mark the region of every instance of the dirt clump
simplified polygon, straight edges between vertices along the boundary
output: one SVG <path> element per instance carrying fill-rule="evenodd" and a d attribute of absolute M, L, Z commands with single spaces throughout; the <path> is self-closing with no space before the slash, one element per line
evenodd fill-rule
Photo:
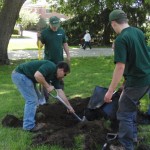
<path fill-rule="evenodd" d="M 62 146 L 64 148 L 73 148 L 75 145 L 75 137 L 79 135 L 82 135 L 83 145 L 83 149 L 89 150 L 94 149 L 96 149 L 97 145 L 101 145 L 104 144 L 105 140 L 105 135 L 106 137 L 107 132 L 111 132 L 105 126 L 103 121 L 102 120 L 98 120 L 81 122 L 77 120 L 77 118 L 67 112 L 65 107 L 60 103 L 58 102 L 59 103 L 52 104 L 48 104 L 40 106 L 37 110 L 37 113 L 36 118 L 37 122 L 44 122 L 48 125 L 47 126 L 46 130 L 34 136 L 32 144 L 35 145 L 43 144 L 58 145 Z M 88 103 L 90 98 L 88 97 L 89 98 L 82 99 L 78 97 L 76 97 L 70 101 L 77 115 L 81 118 L 84 116 L 84 111 L 87 106 Z"/>
<path fill-rule="evenodd" d="M 37 108 L 36 117 L 36 123 L 38 123 L 42 122 L 46 123 L 46 127 L 44 130 L 40 131 L 37 133 L 33 133 L 32 144 L 32 146 L 37 146 L 45 144 L 50 145 L 58 145 L 64 148 L 65 149 L 71 150 L 72 149 L 76 149 L 76 137 L 80 137 L 83 144 L 81 144 L 81 148 L 79 149 L 88 150 L 98 150 L 106 141 L 106 137 L 107 133 L 116 133 L 118 129 L 118 123 L 116 120 L 112 120 L 108 121 L 110 123 L 106 123 L 107 118 L 100 112 L 102 111 L 98 109 L 94 112 L 91 113 L 94 115 L 88 115 L 91 117 L 91 121 L 80 122 L 75 116 L 67 112 L 66 108 L 65 107 L 62 103 L 58 102 L 54 103 L 49 103 L 42 105 L 41 105 Z M 84 98 L 85 99 L 78 97 L 75 98 L 70 100 L 70 102 L 74 109 L 77 115 L 81 118 L 85 115 L 85 113 L 90 97 Z M 6 127 L 21 127 L 22 125 L 22 120 L 12 116 L 13 115 L 6 115 L 6 116 L 2 121 L 2 125 Z"/>

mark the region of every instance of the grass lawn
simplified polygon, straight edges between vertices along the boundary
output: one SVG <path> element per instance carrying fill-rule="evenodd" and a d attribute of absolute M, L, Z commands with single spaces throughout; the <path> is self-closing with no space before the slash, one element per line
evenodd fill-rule
<path fill-rule="evenodd" d="M 84 57 L 86 58 L 72 58 L 71 65 L 71 72 L 65 79 L 65 92 L 68 97 L 71 98 L 78 96 L 83 98 L 86 97 L 91 96 L 92 92 L 96 85 L 105 86 L 103 87 L 108 87 L 109 84 L 111 80 L 112 74 L 114 68 L 113 59 L 112 57 L 106 57 L 88 58 Z M 0 121 L 2 121 L 3 117 L 7 114 L 11 114 L 16 116 L 18 117 L 22 117 L 23 115 L 24 101 L 20 94 L 16 89 L 15 85 L 12 83 L 11 78 L 11 73 L 14 68 L 19 64 L 26 61 L 31 61 L 29 60 L 21 60 L 17 61 L 12 61 L 11 65 L 5 66 L 0 66 L 0 83 L 1 87 L 0 94 L 0 103 L 1 101 L 0 110 Z M 33 147 L 30 145 L 33 134 L 26 132 L 21 129 L 5 128 L 0 124 L 0 150 L 63 150 L 63 149 L 57 146 L 50 147 L 46 146 Z M 140 126 L 139 129 L 141 137 L 143 135 L 149 137 L 148 140 L 150 137 L 150 126 Z M 148 98 L 146 95 L 142 100 L 141 108 L 144 112 L 147 108 L 148 104 Z M 80 143 L 80 139 L 76 141 L 79 146 L 77 146 L 76 150 L 81 150 L 80 144 L 82 145 L 82 143 Z M 150 141 L 146 141 L 146 142 L 150 144 Z"/>
<path fill-rule="evenodd" d="M 17 38 L 11 38 L 8 45 L 8 50 L 37 50 L 38 49 L 36 44 L 36 40 L 27 38 L 25 37 L 21 38 L 19 37 Z"/>
<path fill-rule="evenodd" d="M 29 37 L 25 36 L 21 37 L 18 35 L 12 35 L 8 45 L 8 49 L 9 51 L 12 50 L 38 50 L 38 48 L 36 44 L 36 39 L 34 39 L 28 36 Z M 70 48 L 77 48 L 80 46 L 76 45 L 78 46 L 70 46 Z"/>
<path fill-rule="evenodd" d="M 13 50 L 38 50 L 36 43 L 36 41 L 34 40 L 28 39 L 28 40 L 25 38 L 14 38 L 10 40 L 8 47 L 8 51 Z M 79 48 L 79 46 L 68 46 L 71 48 Z"/>

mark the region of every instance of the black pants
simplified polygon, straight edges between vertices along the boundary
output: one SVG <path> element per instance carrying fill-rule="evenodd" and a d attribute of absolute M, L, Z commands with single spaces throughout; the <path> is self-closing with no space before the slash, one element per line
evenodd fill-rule
<path fill-rule="evenodd" d="M 83 50 L 84 48 L 85 50 L 88 45 L 91 50 L 91 44 L 89 40 L 89 42 L 87 41 L 86 40 L 83 46 Z"/>

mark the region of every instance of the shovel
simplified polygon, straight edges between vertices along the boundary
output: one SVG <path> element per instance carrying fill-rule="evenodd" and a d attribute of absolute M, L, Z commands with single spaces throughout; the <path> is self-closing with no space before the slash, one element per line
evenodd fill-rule
<path fill-rule="evenodd" d="M 58 100 L 68 109 L 70 109 L 68 105 L 64 102 L 62 98 L 58 96 L 58 93 L 56 89 L 54 89 L 54 90 L 56 94 L 55 95 L 51 93 L 50 94 L 52 97 Z M 85 121 L 85 117 L 84 116 L 82 120 L 75 112 L 72 112 L 72 114 L 76 117 L 78 121 L 82 122 Z"/>
<path fill-rule="evenodd" d="M 105 104 L 104 99 L 104 97 L 106 93 L 108 90 L 108 89 L 103 87 L 97 86 L 96 86 L 94 90 L 93 94 L 90 99 L 87 107 L 90 109 L 95 109 L 99 108 Z M 114 97 L 116 92 L 117 94 L 117 91 L 115 91 L 112 96 L 113 99 L 113 95 Z"/>
<path fill-rule="evenodd" d="M 103 87 L 97 86 L 96 86 L 93 92 L 93 95 L 92 95 L 88 104 L 88 108 L 90 109 L 94 109 L 99 108 L 105 103 L 104 101 L 104 97 L 106 93 L 108 90 L 108 89 Z"/>
<path fill-rule="evenodd" d="M 147 114 L 150 115 L 150 88 L 147 93 L 148 97 L 148 107 Z"/>
<path fill-rule="evenodd" d="M 113 133 L 107 133 L 106 140 L 108 141 L 103 145 L 102 150 L 106 150 L 108 145 L 109 144 L 111 144 L 109 143 L 117 138 L 117 134 Z"/>

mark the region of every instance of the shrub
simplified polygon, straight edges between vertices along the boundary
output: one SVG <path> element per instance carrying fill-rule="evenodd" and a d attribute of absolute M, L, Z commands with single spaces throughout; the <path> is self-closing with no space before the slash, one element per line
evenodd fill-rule
<path fill-rule="evenodd" d="M 48 26 L 45 20 L 43 19 L 45 18 L 40 17 L 40 18 L 36 26 L 37 30 L 37 31 L 41 31 L 42 30 Z"/>
<path fill-rule="evenodd" d="M 146 37 L 148 46 L 150 46 L 150 27 L 149 27 L 146 33 Z"/>
<path fill-rule="evenodd" d="M 19 30 L 18 29 L 14 29 L 13 32 L 13 34 L 18 35 L 19 35 Z"/>
<path fill-rule="evenodd" d="M 28 10 L 21 10 L 19 16 L 20 18 L 19 19 L 21 23 L 22 24 L 24 29 L 30 29 L 28 28 L 32 29 L 36 28 L 36 24 L 38 23 L 39 19 L 39 15 L 34 12 L 32 12 Z"/>

